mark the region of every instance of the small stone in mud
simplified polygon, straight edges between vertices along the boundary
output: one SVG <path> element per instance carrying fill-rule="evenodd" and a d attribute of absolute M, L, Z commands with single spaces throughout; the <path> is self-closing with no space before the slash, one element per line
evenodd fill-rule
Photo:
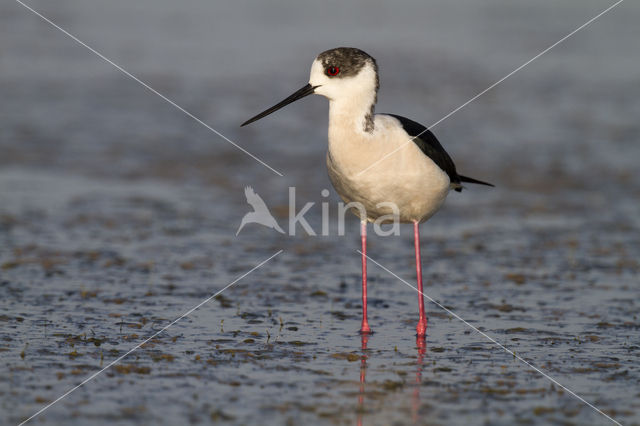
<path fill-rule="evenodd" d="M 350 317 L 348 315 L 341 311 L 332 311 L 331 314 L 332 315 L 336 318 L 340 320 L 344 320 Z"/>
<path fill-rule="evenodd" d="M 230 421 L 234 420 L 234 417 L 230 415 L 225 413 L 221 410 L 214 410 L 210 415 L 210 419 L 215 422 L 222 421 Z"/>
<path fill-rule="evenodd" d="M 509 280 L 511 281 L 517 285 L 521 285 L 525 283 L 526 282 L 526 278 L 523 274 L 517 273 L 511 273 L 505 275 L 505 279 Z"/>
<path fill-rule="evenodd" d="M 224 308 L 232 308 L 233 306 L 232 300 L 228 298 L 221 294 L 217 295 L 214 299 L 219 302 L 221 307 Z"/>

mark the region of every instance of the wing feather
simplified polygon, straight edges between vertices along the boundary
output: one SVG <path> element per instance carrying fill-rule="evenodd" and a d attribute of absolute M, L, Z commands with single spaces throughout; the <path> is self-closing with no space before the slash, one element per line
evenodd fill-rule
<path fill-rule="evenodd" d="M 449 176 L 453 189 L 459 192 L 462 190 L 462 182 L 494 186 L 489 183 L 464 176 L 458 175 L 454 162 L 439 142 L 433 133 L 421 124 L 404 117 L 392 114 L 385 114 L 393 117 L 399 121 L 405 131 L 411 136 L 413 141 L 421 150 L 428 157 Z"/>
<path fill-rule="evenodd" d="M 454 162 L 439 142 L 433 133 L 421 124 L 407 118 L 393 114 L 386 114 L 397 119 L 401 124 L 406 132 L 411 136 L 413 141 L 421 150 L 429 158 L 448 175 L 452 184 L 460 184 L 461 181 L 456 169 Z"/>

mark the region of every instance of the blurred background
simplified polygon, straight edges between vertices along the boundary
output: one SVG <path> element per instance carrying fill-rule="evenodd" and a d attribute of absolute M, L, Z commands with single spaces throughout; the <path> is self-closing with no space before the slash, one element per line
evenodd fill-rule
<path fill-rule="evenodd" d="M 31 1 L 27 4 L 282 173 L 281 178 L 14 1 L 0 3 L 0 284 L 3 423 L 20 421 L 150 333 L 152 324 L 164 324 L 280 249 L 286 252 L 255 276 L 255 286 L 228 290 L 229 303 L 221 302 L 156 344 L 165 352 L 141 351 L 133 368 L 150 368 L 150 377 L 117 369 L 43 414 L 41 419 L 63 423 L 140 422 L 273 421 L 350 423 L 365 416 L 365 422 L 497 423 L 567 421 L 606 424 L 607 419 L 568 396 L 557 396 L 546 381 L 510 359 L 506 369 L 475 352 L 480 346 L 502 360 L 506 355 L 446 315 L 429 323 L 439 364 L 423 371 L 421 392 L 431 395 L 423 405 L 409 386 L 417 361 L 412 332 L 417 311 L 415 295 L 382 271 L 373 272 L 373 327 L 381 330 L 369 344 L 378 357 L 368 356 L 371 396 L 359 388 L 360 368 L 346 354 L 359 353 L 359 270 L 357 222 L 352 220 L 346 237 L 287 237 L 255 225 L 234 236 L 247 206 L 242 188 L 249 184 L 262 196 L 286 230 L 288 187 L 296 186 L 299 203 L 317 202 L 306 218 L 319 232 L 321 189 L 330 188 L 325 166 L 328 102 L 312 96 L 246 128 L 238 125 L 306 84 L 312 59 L 321 51 L 338 46 L 360 47 L 378 60 L 381 82 L 377 111 L 397 113 L 429 126 L 612 4 L 605 1 L 498 0 L 360 1 L 297 2 L 293 1 Z M 497 189 L 475 188 L 450 196 L 445 208 L 423 227 L 424 264 L 430 293 L 466 318 L 472 318 L 541 365 L 622 421 L 640 422 L 637 394 L 638 367 L 637 318 L 640 212 L 640 100 L 640 5 L 628 0 L 433 129 L 463 174 L 494 183 Z M 400 238 L 371 238 L 370 255 L 413 283 L 411 235 L 404 229 Z M 263 357 L 261 362 L 239 362 L 236 353 Z M 287 345 L 273 347 L 273 335 L 281 333 Z M 357 405 L 358 391 L 374 405 Z M 298 365 L 293 379 L 283 363 Z M 104 339 L 101 346 L 86 342 L 88 338 Z M 246 350 L 247 339 L 263 346 Z"/>
<path fill-rule="evenodd" d="M 313 97 L 278 114 L 268 122 L 240 130 L 239 123 L 306 83 L 311 62 L 320 51 L 339 46 L 356 46 L 368 52 L 380 62 L 381 83 L 378 110 L 406 115 L 428 126 L 610 5 L 605 2 L 453 2 L 332 2 L 321 4 L 290 2 L 110 2 L 106 4 L 64 1 L 54 4 L 32 2 L 37 10 L 286 175 L 277 185 L 298 184 L 303 177 L 325 178 L 321 165 L 326 148 L 327 101 Z M 2 159 L 2 166 L 27 166 L 119 178 L 155 177 L 237 185 L 260 172 L 261 179 L 275 179 L 230 145 L 13 1 L 2 5 Z M 639 80 L 636 6 L 625 3 L 510 79 L 434 129 L 463 171 L 512 185 L 568 178 L 586 184 L 602 184 L 604 172 L 612 178 L 638 178 L 632 166 L 638 157 L 637 130 L 638 104 L 632 88 Z"/>

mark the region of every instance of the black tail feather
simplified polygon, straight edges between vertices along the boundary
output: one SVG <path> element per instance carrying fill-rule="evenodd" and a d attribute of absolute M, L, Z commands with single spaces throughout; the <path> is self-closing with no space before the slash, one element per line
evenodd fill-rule
<path fill-rule="evenodd" d="M 484 185 L 492 187 L 494 187 L 494 185 L 490 183 L 478 180 L 468 177 L 460 175 L 459 174 L 460 181 L 463 182 L 477 184 Z"/>

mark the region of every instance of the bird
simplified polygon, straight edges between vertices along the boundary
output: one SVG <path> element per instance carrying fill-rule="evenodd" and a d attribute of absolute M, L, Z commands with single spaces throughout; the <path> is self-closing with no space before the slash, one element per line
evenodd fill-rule
<path fill-rule="evenodd" d="M 378 65 L 374 58 L 362 50 L 351 47 L 338 47 L 320 53 L 312 62 L 308 84 L 285 99 L 241 124 L 245 126 L 311 94 L 323 96 L 329 100 L 328 152 L 325 159 L 330 181 L 344 203 L 358 203 L 365 208 L 353 210 L 360 219 L 362 266 L 362 319 L 360 334 L 372 334 L 367 315 L 367 258 L 366 250 L 367 224 L 394 213 L 399 223 L 413 223 L 419 316 L 416 331 L 417 337 L 426 336 L 427 322 L 424 305 L 419 226 L 433 216 L 443 204 L 450 190 L 461 192 L 465 183 L 495 186 L 489 183 L 458 174 L 454 162 L 431 131 L 419 123 L 399 115 L 375 113 L 379 83 Z"/>
<path fill-rule="evenodd" d="M 257 223 L 276 230 L 284 235 L 284 232 L 273 217 L 265 203 L 259 195 L 254 191 L 252 187 L 248 186 L 244 190 L 247 203 L 253 207 L 254 211 L 245 214 L 242 219 L 239 227 L 236 233 L 236 237 L 247 223 Z"/>

